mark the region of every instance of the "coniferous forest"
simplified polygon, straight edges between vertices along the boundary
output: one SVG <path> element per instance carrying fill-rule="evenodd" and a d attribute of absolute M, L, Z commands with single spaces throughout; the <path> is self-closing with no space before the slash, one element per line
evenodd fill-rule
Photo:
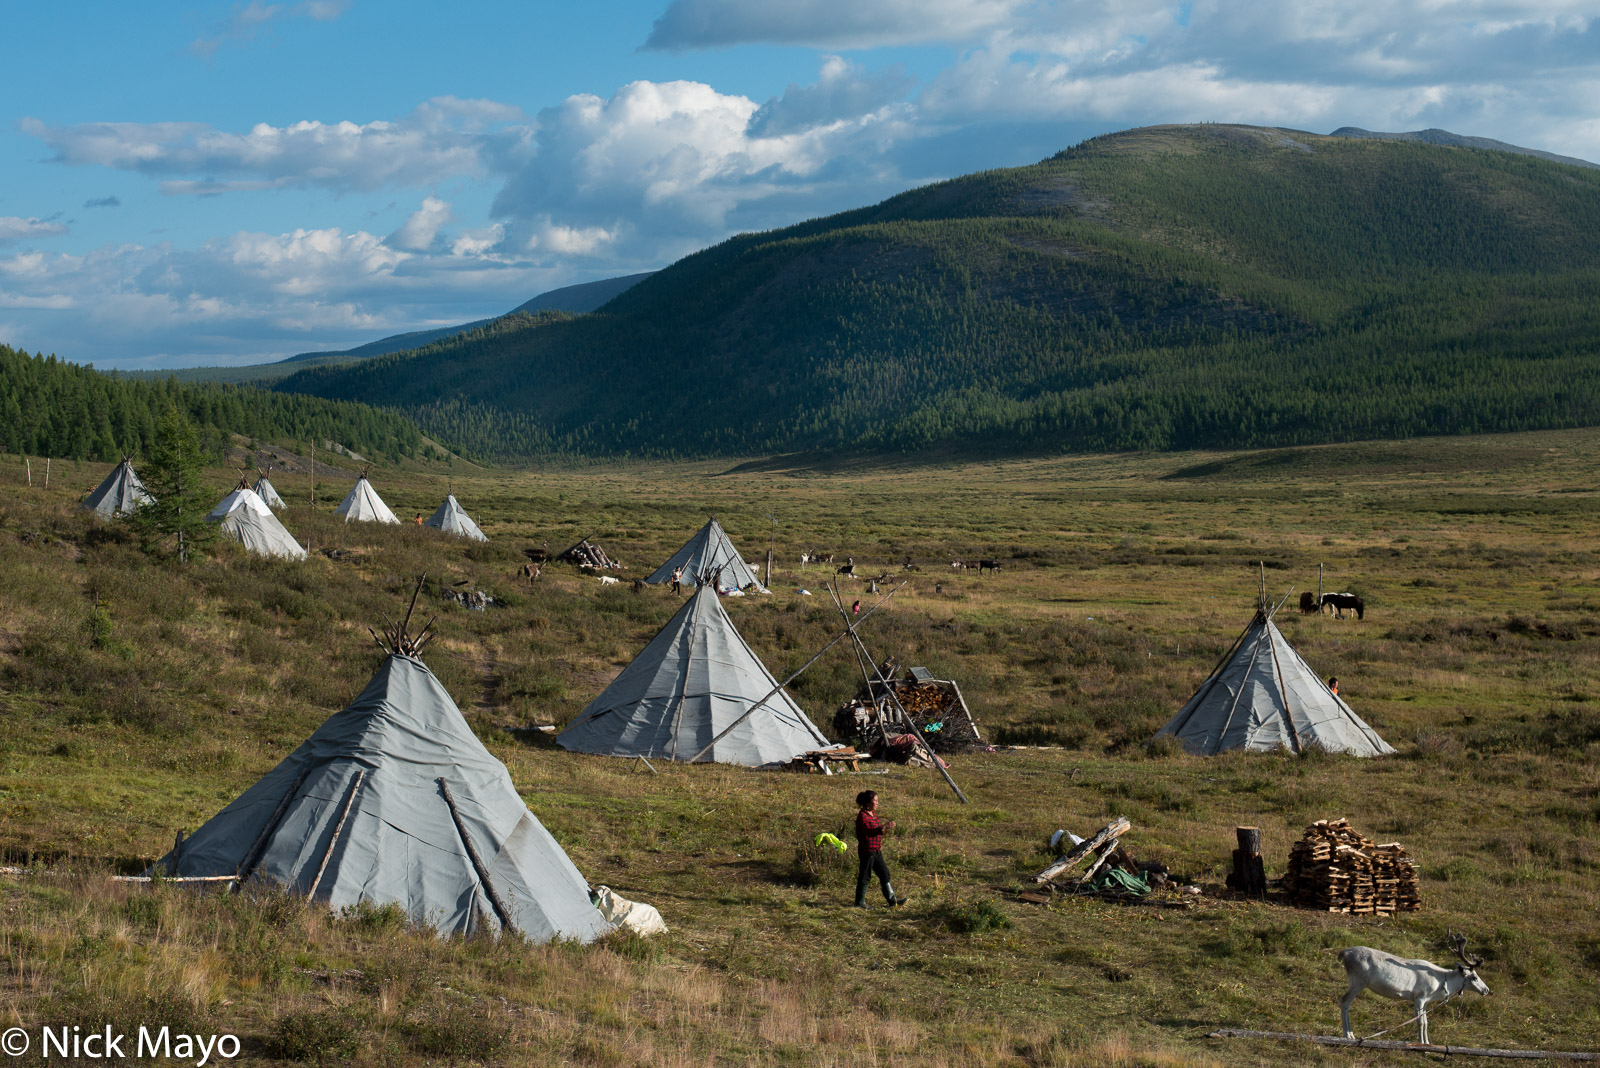
<path fill-rule="evenodd" d="M 727 241 L 656 273 L 590 316 L 515 315 L 416 351 L 293 375 L 276 388 L 400 408 L 429 434 L 471 454 L 506 459 L 541 453 L 707 455 L 806 450 L 1080 451 L 1264 446 L 1600 424 L 1600 249 L 1586 237 L 1600 230 L 1600 172 L 1498 152 L 1210 125 L 1148 128 L 1094 139 L 1035 166 L 982 173 L 908 192 L 873 207 Z"/>
<path fill-rule="evenodd" d="M 407 417 L 361 404 L 229 385 L 124 378 L 50 357 L 29 354 L 0 344 L 0 451 L 86 460 L 111 461 L 123 454 L 143 455 L 156 438 L 159 419 L 170 408 L 177 408 L 195 424 L 207 453 L 219 457 L 232 433 L 264 441 L 300 442 L 334 440 L 366 455 L 391 459 L 416 455 L 426 448 L 421 436 Z"/>

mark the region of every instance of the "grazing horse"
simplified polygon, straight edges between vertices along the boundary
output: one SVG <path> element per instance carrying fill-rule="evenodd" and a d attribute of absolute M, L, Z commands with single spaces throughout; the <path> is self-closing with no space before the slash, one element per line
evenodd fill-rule
<path fill-rule="evenodd" d="M 958 571 L 966 569 L 968 565 L 964 561 L 958 560 L 953 560 L 950 565 L 953 570 Z"/>
<path fill-rule="evenodd" d="M 1001 565 L 999 561 L 994 559 L 980 559 L 977 564 L 977 568 L 980 575 L 986 569 L 993 573 L 997 573 L 1001 569 Z"/>
<path fill-rule="evenodd" d="M 1304 614 L 1318 614 L 1322 611 L 1316 595 L 1309 591 L 1303 591 L 1300 598 L 1299 605 L 1300 611 Z"/>
<path fill-rule="evenodd" d="M 1346 592 L 1325 594 L 1321 599 L 1320 607 L 1332 609 L 1336 618 L 1343 619 L 1345 610 L 1354 610 L 1357 620 L 1364 619 L 1364 601 L 1360 596 Z"/>

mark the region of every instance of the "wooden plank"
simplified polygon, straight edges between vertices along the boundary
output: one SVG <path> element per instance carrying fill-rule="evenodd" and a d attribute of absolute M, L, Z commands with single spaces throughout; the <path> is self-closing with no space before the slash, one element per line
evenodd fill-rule
<path fill-rule="evenodd" d="M 1052 864 L 1033 877 L 1034 881 L 1041 884 L 1070 869 L 1085 859 L 1089 854 L 1108 842 L 1119 838 L 1131 829 L 1131 823 L 1125 817 L 1118 817 L 1092 837 L 1077 845 L 1061 859 Z"/>
<path fill-rule="evenodd" d="M 1292 1033 L 1230 1029 L 1219 1029 L 1207 1034 L 1207 1038 L 1259 1038 L 1311 1042 L 1320 1045 L 1354 1047 L 1424 1053 L 1440 1053 L 1449 1056 L 1477 1056 L 1507 1059 L 1534 1060 L 1555 1060 L 1585 1062 L 1600 1062 L 1600 1053 L 1532 1050 L 1517 1050 L 1455 1046 Z"/>

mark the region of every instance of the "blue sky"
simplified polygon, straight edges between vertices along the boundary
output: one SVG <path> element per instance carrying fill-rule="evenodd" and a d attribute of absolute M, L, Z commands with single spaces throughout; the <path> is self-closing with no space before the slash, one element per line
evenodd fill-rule
<path fill-rule="evenodd" d="M 1600 0 L 1411 0 L 1261 3 L 1038 0 L 607 0 L 585 4 L 431 4 L 353 0 L 209 3 L 9 5 L 7 75 L 0 120 L 0 342 L 111 368 L 250 363 L 498 314 L 548 288 L 659 267 L 738 231 L 769 228 L 879 200 L 914 185 L 980 169 L 1031 162 L 1100 132 L 1160 122 L 1248 122 L 1326 132 L 1344 124 L 1391 131 L 1437 127 L 1600 160 Z"/>

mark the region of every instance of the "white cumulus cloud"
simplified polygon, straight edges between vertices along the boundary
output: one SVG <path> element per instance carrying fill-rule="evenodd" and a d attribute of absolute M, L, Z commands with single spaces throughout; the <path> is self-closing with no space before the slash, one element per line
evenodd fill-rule
<path fill-rule="evenodd" d="M 420 207 L 408 217 L 404 224 L 386 239 L 386 243 L 395 248 L 414 251 L 425 251 L 433 245 L 440 231 L 452 218 L 451 205 L 438 197 L 430 196 L 424 199 Z"/>
<path fill-rule="evenodd" d="M 34 238 L 62 235 L 68 232 L 67 225 L 51 220 L 41 220 L 37 218 L 24 218 L 13 216 L 0 216 L 0 245 L 12 244 L 17 242 Z"/>
<path fill-rule="evenodd" d="M 173 194 L 208 194 L 268 188 L 314 186 L 341 192 L 374 190 L 382 187 L 431 185 L 452 177 L 487 173 L 493 160 L 514 159 L 527 134 L 514 126 L 521 113 L 509 105 L 444 97 L 423 104 L 404 120 L 365 122 L 304 120 L 279 127 L 260 122 L 243 134 L 198 123 L 88 123 L 54 127 L 32 117 L 21 120 L 22 131 L 43 141 L 54 153 L 53 161 L 65 164 L 99 166 L 167 179 L 162 191 Z"/>

